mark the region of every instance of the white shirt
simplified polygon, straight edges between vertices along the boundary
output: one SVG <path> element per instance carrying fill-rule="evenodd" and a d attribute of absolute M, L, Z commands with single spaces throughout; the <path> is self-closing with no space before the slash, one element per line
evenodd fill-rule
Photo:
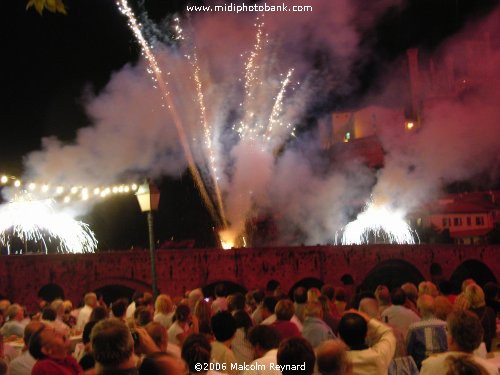
<path fill-rule="evenodd" d="M 32 369 L 36 362 L 35 358 L 32 357 L 27 349 L 23 354 L 11 361 L 8 368 L 8 373 L 11 375 L 27 375 L 31 374 Z"/>
<path fill-rule="evenodd" d="M 353 365 L 353 375 L 385 375 L 388 373 L 388 369 L 394 355 L 396 346 L 396 340 L 391 328 L 372 318 L 368 323 L 368 335 L 374 338 L 374 344 L 369 348 L 362 350 L 349 350 L 347 353 L 348 358 Z"/>
<path fill-rule="evenodd" d="M 184 329 L 179 325 L 177 321 L 172 324 L 168 330 L 168 342 L 172 344 L 179 345 L 180 345 L 180 343 L 177 337 L 180 334 L 184 333 Z"/>
<path fill-rule="evenodd" d="M 241 327 L 236 330 L 235 334 L 231 343 L 231 348 L 234 354 L 238 364 L 249 363 L 254 359 L 254 351 L 252 346 L 249 342 L 245 337 L 245 331 L 243 327 Z"/>
<path fill-rule="evenodd" d="M 91 314 L 93 310 L 93 308 L 87 305 L 85 305 L 80 311 L 78 315 L 78 319 L 75 328 L 78 331 L 83 331 L 85 325 L 89 320 Z"/>
<path fill-rule="evenodd" d="M 174 312 L 172 312 L 168 314 L 159 313 L 155 315 L 153 320 L 156 322 L 157 322 L 167 329 L 169 329 L 172 324 L 172 319 L 174 315 Z"/>
<path fill-rule="evenodd" d="M 245 370 L 241 375 L 282 375 L 281 371 L 275 368 L 277 364 L 277 349 L 271 349 L 262 357 L 255 360 L 249 366 L 255 366 L 255 369 Z M 263 367 L 257 368 L 256 364 Z"/>
<path fill-rule="evenodd" d="M 422 375 L 445 375 L 448 371 L 448 366 L 446 363 L 446 358 L 453 355 L 458 356 L 463 355 L 467 353 L 455 352 L 447 352 L 443 353 L 429 357 L 422 362 L 422 367 L 420 373 Z M 493 375 L 498 375 L 498 368 L 494 365 L 486 360 L 476 356 L 472 355 L 473 360 L 480 365 L 486 370 L 488 374 Z"/>

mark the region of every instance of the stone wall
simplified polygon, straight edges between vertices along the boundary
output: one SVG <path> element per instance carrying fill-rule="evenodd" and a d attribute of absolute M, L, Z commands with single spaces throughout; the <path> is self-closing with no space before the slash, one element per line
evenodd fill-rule
<path fill-rule="evenodd" d="M 278 248 L 236 249 L 225 251 L 217 249 L 161 250 L 156 253 L 156 259 L 159 291 L 179 296 L 187 290 L 219 281 L 230 281 L 249 288 L 264 286 L 269 279 L 279 280 L 286 292 L 298 281 L 305 278 L 314 278 L 339 286 L 341 277 L 347 274 L 351 275 L 356 283 L 360 283 L 373 270 L 390 260 L 398 260 L 406 264 L 427 279 L 431 278 L 431 265 L 439 265 L 444 278 L 448 278 L 464 261 L 471 260 L 479 261 L 487 267 L 497 280 L 500 273 L 500 246 L 417 245 L 413 246 L 383 245 L 357 246 L 286 247 Z M 145 291 L 150 289 L 150 273 L 149 252 L 145 250 L 135 250 L 88 254 L 73 254 L 0 256 L 0 294 L 12 300 L 27 304 L 31 308 L 35 305 L 39 289 L 46 284 L 57 284 L 63 288 L 66 297 L 77 303 L 85 292 L 109 285 L 122 285 L 132 289 Z"/>

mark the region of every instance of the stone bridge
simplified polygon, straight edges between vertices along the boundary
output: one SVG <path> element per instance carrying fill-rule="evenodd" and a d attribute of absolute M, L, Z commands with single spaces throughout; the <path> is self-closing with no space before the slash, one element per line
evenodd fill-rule
<path fill-rule="evenodd" d="M 280 281 L 283 291 L 288 291 L 299 282 L 340 284 L 353 280 L 356 285 L 362 284 L 369 289 L 381 282 L 394 286 L 406 281 L 418 282 L 423 279 L 452 279 L 457 286 L 464 278 L 473 277 L 480 283 L 498 279 L 500 272 L 500 246 L 417 245 L 413 246 L 387 245 L 359 246 L 276 247 L 270 248 L 221 250 L 215 249 L 161 250 L 156 252 L 156 259 L 159 291 L 175 296 L 182 295 L 186 290 L 223 281 L 234 283 L 246 288 L 263 287 L 271 278 Z M 35 306 L 38 296 L 43 288 L 58 288 L 64 292 L 65 297 L 77 303 L 85 292 L 109 287 L 145 291 L 150 289 L 151 278 L 150 273 L 149 252 L 145 250 L 134 250 L 85 254 L 13 255 L 0 257 L 0 294 L 14 301 L 26 304 L 30 309 Z"/>

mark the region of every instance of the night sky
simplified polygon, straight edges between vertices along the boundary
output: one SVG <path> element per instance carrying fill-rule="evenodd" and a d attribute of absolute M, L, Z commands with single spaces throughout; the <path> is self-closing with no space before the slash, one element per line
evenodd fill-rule
<path fill-rule="evenodd" d="M 31 151 L 39 149 L 41 137 L 53 135 L 65 141 L 74 139 L 76 130 L 90 124 L 82 105 L 86 93 L 98 94 L 110 79 L 111 74 L 127 64 L 136 62 L 141 53 L 123 17 L 112 0 L 65 0 L 68 16 L 46 12 L 41 16 L 33 10 L 25 10 L 26 0 L 10 0 L 2 2 L 1 20 L 2 60 L 0 122 L 2 129 L 0 140 L 0 171 L 21 176 L 23 156 Z M 331 99 L 335 98 L 336 107 L 354 107 L 373 86 L 378 84 L 386 66 L 401 56 L 407 48 L 417 46 L 430 51 L 448 36 L 461 29 L 467 21 L 487 15 L 499 2 L 491 0 L 409 0 L 389 9 L 370 29 L 364 31 L 361 45 L 369 46 L 374 52 L 354 64 L 352 75 L 359 83 L 348 90 L 331 90 L 324 93 L 324 97 L 318 99 L 320 110 L 329 111 Z M 161 181 L 163 195 L 157 229 L 159 240 L 164 241 L 172 236 L 176 239 L 195 238 L 200 246 L 209 246 L 213 244 L 212 226 L 209 217 L 198 200 L 194 187 L 187 173 L 176 180 L 168 179 Z M 135 197 L 115 198 L 97 206 L 87 220 L 96 232 L 102 248 L 127 248 L 134 244 L 146 245 L 146 229 L 145 218 L 139 214 Z M 159 21 L 173 12 L 182 12 L 187 2 L 182 0 L 144 0 L 144 6 L 152 20 Z M 358 0 L 358 6 L 363 7 L 366 1 Z"/>

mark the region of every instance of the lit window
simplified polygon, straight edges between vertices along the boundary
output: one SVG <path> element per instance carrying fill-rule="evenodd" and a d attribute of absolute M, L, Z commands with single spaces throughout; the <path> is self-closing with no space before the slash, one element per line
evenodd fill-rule
<path fill-rule="evenodd" d="M 345 134 L 344 141 L 345 143 L 349 142 L 351 138 L 351 134 L 350 132 L 346 132 Z"/>

